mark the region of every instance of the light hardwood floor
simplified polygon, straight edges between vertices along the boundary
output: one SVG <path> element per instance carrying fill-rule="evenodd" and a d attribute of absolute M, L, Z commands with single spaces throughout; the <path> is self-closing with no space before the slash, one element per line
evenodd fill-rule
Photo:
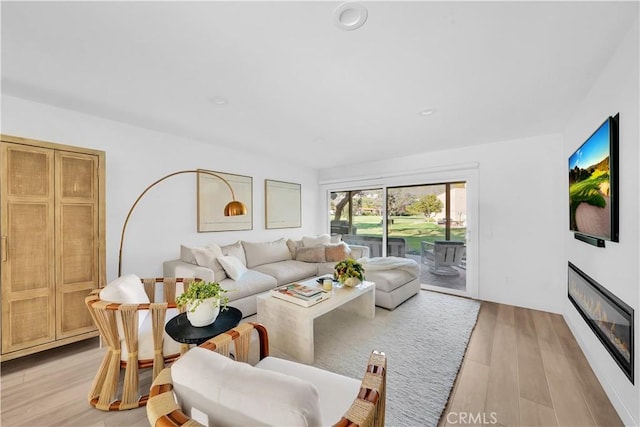
<path fill-rule="evenodd" d="M 561 316 L 553 314 L 487 302 L 483 302 L 477 324 L 472 336 L 448 406 L 438 426 L 452 426 L 483 425 L 524 426 L 619 426 L 623 426 Z M 0 384 L 1 426 L 148 426 L 145 408 L 127 411 L 107 413 L 94 409 L 87 403 L 86 396 L 103 354 L 96 338 L 3 363 Z M 148 369 L 141 380 L 148 385 Z"/>
<path fill-rule="evenodd" d="M 614 409 L 561 315 L 488 302 L 483 302 L 476 325 L 447 407 L 438 427 L 468 425 L 536 426 L 624 426 Z"/>

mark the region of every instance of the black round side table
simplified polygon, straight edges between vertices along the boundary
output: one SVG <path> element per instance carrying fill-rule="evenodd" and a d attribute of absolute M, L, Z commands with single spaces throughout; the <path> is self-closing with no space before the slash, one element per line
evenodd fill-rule
<path fill-rule="evenodd" d="M 221 311 L 216 319 L 212 324 L 202 327 L 193 327 L 187 318 L 186 313 L 182 313 L 168 321 L 164 329 L 171 338 L 180 343 L 200 345 L 209 339 L 237 326 L 242 318 L 242 312 L 236 308 L 227 306 L 227 310 Z"/>

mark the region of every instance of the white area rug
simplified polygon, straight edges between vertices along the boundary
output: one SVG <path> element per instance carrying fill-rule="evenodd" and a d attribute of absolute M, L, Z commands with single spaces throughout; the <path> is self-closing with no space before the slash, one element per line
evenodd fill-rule
<path fill-rule="evenodd" d="M 315 327 L 315 366 L 355 378 L 362 378 L 370 352 L 375 349 L 387 353 L 388 362 L 386 426 L 436 426 L 448 399 L 471 334 L 476 322 L 480 304 L 476 301 L 422 290 L 415 296 L 392 311 L 376 307 L 376 319 L 368 319 L 337 310 L 316 320 Z"/>

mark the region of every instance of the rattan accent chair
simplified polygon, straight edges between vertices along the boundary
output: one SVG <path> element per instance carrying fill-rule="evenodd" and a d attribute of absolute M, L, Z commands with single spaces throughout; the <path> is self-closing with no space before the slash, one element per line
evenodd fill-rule
<path fill-rule="evenodd" d="M 139 384 L 139 369 L 153 369 L 154 380 L 167 363 L 173 362 L 188 350 L 188 344 L 179 345 L 180 350 L 171 354 L 163 354 L 165 317 L 168 309 L 176 309 L 176 285 L 181 282 L 185 289 L 193 282 L 201 279 L 163 278 L 141 279 L 150 304 L 126 304 L 100 300 L 100 289 L 96 289 L 84 300 L 100 333 L 102 344 L 107 350 L 92 384 L 88 397 L 89 403 L 97 409 L 108 411 L 131 409 L 146 405 L 148 398 L 148 394 L 141 395 Z M 147 314 L 151 316 L 153 350 L 148 348 L 147 354 L 152 350 L 153 358 L 139 359 L 139 318 Z M 161 283 L 163 287 L 163 301 L 155 302 L 156 288 Z M 122 360 L 123 350 L 126 350 L 126 360 Z M 120 385 L 122 368 L 124 371 L 123 381 Z M 127 348 L 122 349 L 121 340 Z M 117 394 L 121 389 L 121 395 Z"/>
<path fill-rule="evenodd" d="M 386 382 L 387 359 L 384 353 L 373 351 L 370 356 L 359 390 L 348 408 L 349 402 L 344 403 L 348 410 L 340 420 L 336 420 L 333 425 L 339 427 L 383 427 L 385 422 Z M 156 427 L 183 426 L 193 427 L 202 425 L 185 414 L 177 402 L 177 397 L 174 391 L 171 368 L 165 368 L 154 381 L 151 387 L 149 398 L 146 409 L 148 418 L 151 425 Z M 228 357 L 232 347 L 232 354 L 237 362 L 248 362 L 253 332 L 257 331 L 259 342 L 260 361 L 269 356 L 268 332 L 263 325 L 256 323 L 242 323 L 236 327 L 203 343 L 200 347 L 216 352 Z"/>

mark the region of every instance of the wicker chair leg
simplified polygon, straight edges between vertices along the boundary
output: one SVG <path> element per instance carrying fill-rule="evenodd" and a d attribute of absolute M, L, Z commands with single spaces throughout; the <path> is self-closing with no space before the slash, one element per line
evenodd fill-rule
<path fill-rule="evenodd" d="M 137 351 L 138 345 L 138 316 L 137 305 L 127 305 L 123 304 L 118 308 L 121 315 L 124 333 L 125 342 L 128 352 L 123 385 L 122 400 L 120 404 L 120 409 L 132 409 L 139 406 L 138 401 L 140 397 L 138 375 L 138 355 Z"/>
<path fill-rule="evenodd" d="M 120 356 L 119 352 L 111 352 L 110 358 L 106 367 L 105 381 L 102 385 L 99 396 L 97 396 L 97 401 L 92 401 L 97 409 L 106 410 L 106 411 L 110 410 L 110 405 L 116 395 L 120 369 Z"/>

